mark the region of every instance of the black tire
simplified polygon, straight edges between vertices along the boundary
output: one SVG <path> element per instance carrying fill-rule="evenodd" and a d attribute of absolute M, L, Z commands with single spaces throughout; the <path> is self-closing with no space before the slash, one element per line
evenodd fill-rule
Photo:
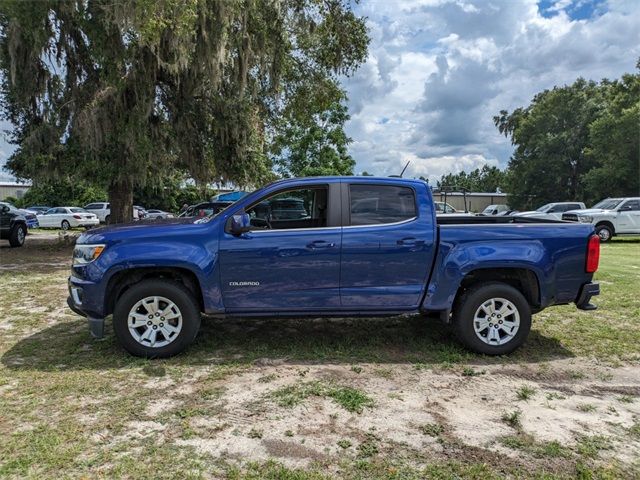
<path fill-rule="evenodd" d="M 9 241 L 11 247 L 20 247 L 24 245 L 25 240 L 27 233 L 27 229 L 25 225 L 21 224 L 16 224 L 13 228 L 10 234 Z"/>
<path fill-rule="evenodd" d="M 105 217 L 104 223 L 106 224 L 109 224 L 110 219 L 110 215 L 108 215 L 106 216 Z"/>
<path fill-rule="evenodd" d="M 531 326 L 531 309 L 526 299 L 519 290 L 507 284 L 499 282 L 494 282 L 470 287 L 455 301 L 453 316 L 453 324 L 457 337 L 467 348 L 477 353 L 489 355 L 504 355 L 512 352 L 523 344 L 527 339 Z M 520 322 L 518 330 L 512 338 L 501 345 L 486 343 L 479 337 L 483 332 L 477 334 L 474 327 L 474 318 L 481 305 L 494 298 L 507 300 L 515 306 Z M 498 335 L 504 335 L 504 331 L 498 326 Z"/>
<path fill-rule="evenodd" d="M 613 233 L 612 228 L 606 225 L 600 225 L 596 227 L 595 232 L 600 238 L 600 243 L 605 243 L 609 241 L 613 236 Z"/>
<path fill-rule="evenodd" d="M 62 230 L 66 231 L 70 229 L 71 228 L 70 224 L 67 220 L 63 220 L 61 223 L 61 226 Z"/>
<path fill-rule="evenodd" d="M 164 358 L 173 356 L 180 353 L 189 347 L 196 337 L 200 327 L 201 318 L 198 303 L 191 292 L 183 285 L 174 281 L 150 279 L 141 281 L 130 288 L 117 300 L 113 315 L 113 323 L 115 334 L 124 349 L 133 355 L 148 358 Z M 129 313 L 137 302 L 149 296 L 159 296 L 164 297 L 174 303 L 178 308 L 182 316 L 182 328 L 175 338 L 165 346 L 157 347 L 152 347 L 141 344 L 133 337 L 128 326 Z"/>

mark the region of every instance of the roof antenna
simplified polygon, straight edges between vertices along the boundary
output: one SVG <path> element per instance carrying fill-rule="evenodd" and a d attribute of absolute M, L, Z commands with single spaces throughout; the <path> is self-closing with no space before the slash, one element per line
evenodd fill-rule
<path fill-rule="evenodd" d="M 403 175 L 407 168 L 410 163 L 410 160 L 409 160 L 404 167 L 401 172 L 399 176 L 401 179 L 403 176 Z"/>

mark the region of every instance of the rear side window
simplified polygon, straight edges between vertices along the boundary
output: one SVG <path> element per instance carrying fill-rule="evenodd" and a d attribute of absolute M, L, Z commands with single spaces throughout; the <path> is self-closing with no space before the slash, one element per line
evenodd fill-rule
<path fill-rule="evenodd" d="M 350 185 L 350 225 L 368 225 L 393 223 L 417 217 L 414 191 L 410 188 L 406 187 L 375 185 Z"/>

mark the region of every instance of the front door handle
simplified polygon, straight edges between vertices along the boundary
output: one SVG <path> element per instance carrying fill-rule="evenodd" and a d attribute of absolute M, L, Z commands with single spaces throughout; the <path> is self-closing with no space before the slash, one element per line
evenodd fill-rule
<path fill-rule="evenodd" d="M 309 249 L 318 249 L 331 248 L 335 247 L 335 243 L 323 241 L 324 240 L 318 240 L 310 243 L 305 246 Z"/>
<path fill-rule="evenodd" d="M 414 237 L 406 237 L 397 241 L 397 245 L 404 246 L 419 246 L 424 244 L 424 240 L 419 240 Z"/>

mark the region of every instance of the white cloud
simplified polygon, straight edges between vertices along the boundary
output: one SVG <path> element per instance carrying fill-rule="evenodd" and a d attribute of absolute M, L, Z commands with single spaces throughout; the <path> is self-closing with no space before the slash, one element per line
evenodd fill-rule
<path fill-rule="evenodd" d="M 537 92 L 554 86 L 572 83 L 579 76 L 595 80 L 619 77 L 622 73 L 634 71 L 640 52 L 640 2 L 629 0 L 612 0 L 607 3 L 590 3 L 583 0 L 548 2 L 542 13 L 535 1 L 471 1 L 445 0 L 392 2 L 364 0 L 357 8 L 359 14 L 367 15 L 372 37 L 368 62 L 345 85 L 349 94 L 351 118 L 346 131 L 355 140 L 350 149 L 357 162 L 356 170 L 385 175 L 398 172 L 407 160 L 412 160 L 407 174 L 428 176 L 434 180 L 444 173 L 479 167 L 486 162 L 504 167 L 512 150 L 509 141 L 498 134 L 491 118 L 500 110 L 527 105 Z"/>

